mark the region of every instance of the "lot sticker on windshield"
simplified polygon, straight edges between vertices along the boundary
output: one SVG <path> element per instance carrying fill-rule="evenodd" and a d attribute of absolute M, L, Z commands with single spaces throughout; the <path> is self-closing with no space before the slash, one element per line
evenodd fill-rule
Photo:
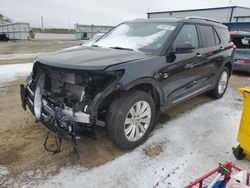
<path fill-rule="evenodd" d="M 171 30 L 171 31 L 175 29 L 175 26 L 167 25 L 158 25 L 157 28 L 160 29 L 167 30 Z"/>

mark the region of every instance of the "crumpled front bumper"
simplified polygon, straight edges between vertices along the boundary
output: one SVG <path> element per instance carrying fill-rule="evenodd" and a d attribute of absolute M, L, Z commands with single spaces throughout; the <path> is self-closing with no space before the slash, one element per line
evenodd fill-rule
<path fill-rule="evenodd" d="M 47 101 L 45 98 L 42 98 L 41 112 L 41 116 L 40 120 L 43 125 L 56 135 L 61 137 L 65 139 L 71 139 L 72 135 L 70 131 L 63 128 L 61 127 L 64 127 L 57 124 L 60 123 L 70 123 L 74 122 L 75 123 L 79 123 L 90 124 L 90 115 L 81 111 L 75 112 L 69 107 L 65 106 L 63 108 L 61 107 L 55 106 Z M 34 108 L 34 104 L 35 92 L 30 89 L 29 85 L 23 86 L 25 85 L 20 85 L 20 93 L 22 106 L 25 111 L 27 105 L 31 112 L 35 115 Z M 60 115 L 64 117 L 63 119 L 58 119 L 61 118 L 57 116 L 57 112 L 59 112 L 60 110 Z"/>

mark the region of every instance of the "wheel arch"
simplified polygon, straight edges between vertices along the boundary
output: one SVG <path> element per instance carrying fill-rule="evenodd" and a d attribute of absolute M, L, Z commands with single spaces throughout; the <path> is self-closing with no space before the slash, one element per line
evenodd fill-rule
<path fill-rule="evenodd" d="M 108 90 L 107 95 L 100 97 L 99 98 L 97 104 L 95 104 L 93 109 L 92 110 L 92 114 L 94 119 L 98 119 L 101 110 L 102 110 L 103 107 L 104 109 L 109 108 L 110 103 L 114 100 L 115 97 L 119 96 L 124 92 L 134 90 L 140 90 L 144 91 L 148 93 L 152 96 L 154 101 L 156 105 L 156 107 L 159 107 L 164 104 L 164 94 L 157 80 L 155 80 L 151 78 L 142 78 L 144 79 L 139 79 L 132 82 L 124 86 L 116 87 L 110 87 Z"/>
<path fill-rule="evenodd" d="M 233 71 L 233 67 L 231 62 L 226 62 L 224 66 L 228 68 L 230 76 L 231 76 L 231 75 Z"/>
<path fill-rule="evenodd" d="M 150 78 L 143 78 L 134 81 L 126 85 L 124 89 L 127 91 L 130 90 L 135 89 L 144 91 L 148 93 L 150 93 L 154 100 L 156 104 L 156 105 L 160 106 L 164 104 L 164 93 L 157 80 Z"/>

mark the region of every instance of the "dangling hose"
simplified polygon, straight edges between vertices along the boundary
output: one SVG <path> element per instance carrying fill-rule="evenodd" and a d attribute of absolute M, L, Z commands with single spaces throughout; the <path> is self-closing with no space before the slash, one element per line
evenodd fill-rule
<path fill-rule="evenodd" d="M 43 144 L 46 151 L 54 153 L 53 154 L 53 155 L 58 153 L 62 151 L 60 150 L 61 148 L 61 138 L 56 135 L 55 134 L 55 139 L 56 149 L 53 150 L 48 148 L 47 146 L 47 142 L 50 134 L 52 132 L 48 132 L 45 140 L 44 144 Z"/>

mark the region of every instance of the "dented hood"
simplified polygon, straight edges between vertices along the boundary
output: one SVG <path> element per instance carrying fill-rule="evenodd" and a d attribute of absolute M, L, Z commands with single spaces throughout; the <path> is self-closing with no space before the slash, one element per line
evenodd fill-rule
<path fill-rule="evenodd" d="M 130 51 L 126 50 L 120 50 L 108 48 L 94 47 L 87 47 L 79 46 L 77 47 L 73 47 L 69 48 L 59 51 L 51 53 L 39 55 L 36 59 L 37 62 L 51 66 L 55 67 L 72 69 L 87 70 L 103 70 L 113 65 L 129 62 L 146 58 L 151 57 L 141 52 Z"/>

